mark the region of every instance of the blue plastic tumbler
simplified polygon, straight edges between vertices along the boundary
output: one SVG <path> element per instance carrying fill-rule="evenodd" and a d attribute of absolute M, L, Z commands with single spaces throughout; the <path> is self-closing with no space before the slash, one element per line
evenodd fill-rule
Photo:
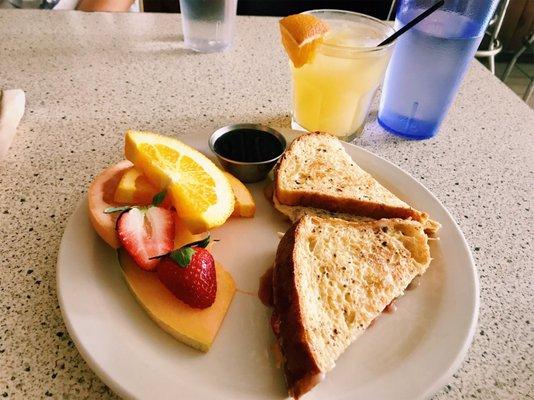
<path fill-rule="evenodd" d="M 453 100 L 467 68 L 479 45 L 489 21 L 499 0 L 446 0 L 442 7 L 398 38 L 385 78 L 378 116 L 379 123 L 386 129 L 394 134 L 413 139 L 424 139 L 432 137 L 436 134 Z M 400 0 L 398 5 L 395 25 L 396 31 L 434 4 L 437 0 Z"/>

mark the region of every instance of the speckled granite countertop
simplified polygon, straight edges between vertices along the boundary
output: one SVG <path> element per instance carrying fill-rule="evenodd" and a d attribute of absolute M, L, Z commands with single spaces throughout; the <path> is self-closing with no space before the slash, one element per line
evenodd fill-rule
<path fill-rule="evenodd" d="M 0 11 L 0 16 L 0 87 L 25 89 L 27 96 L 27 110 L 10 151 L 0 165 L 0 394 L 4 398 L 114 398 L 114 394 L 91 372 L 70 339 L 61 317 L 55 289 L 55 259 L 66 222 L 94 174 L 121 157 L 124 130 L 131 127 L 173 134 L 204 132 L 233 122 L 252 121 L 278 126 L 289 126 L 289 69 L 278 38 L 276 19 L 266 18 L 238 18 L 237 44 L 227 53 L 210 55 L 193 54 L 181 48 L 179 16 L 145 14 L 101 15 L 75 12 Z M 481 308 L 477 334 L 464 364 L 435 399 L 515 399 L 534 398 L 534 298 L 533 231 L 534 112 L 478 63 L 474 62 L 461 88 L 460 93 L 437 138 L 413 143 L 389 136 L 376 124 L 376 104 L 372 110 L 371 120 L 358 144 L 390 160 L 420 179 L 450 210 L 465 234 L 475 258 L 481 280 Z"/>

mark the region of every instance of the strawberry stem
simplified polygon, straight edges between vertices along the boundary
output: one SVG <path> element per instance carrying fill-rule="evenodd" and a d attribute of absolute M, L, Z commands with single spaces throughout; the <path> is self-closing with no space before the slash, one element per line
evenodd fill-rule
<path fill-rule="evenodd" d="M 185 268 L 190 263 L 191 259 L 195 252 L 194 248 L 197 247 L 206 248 L 212 239 L 209 234 L 207 237 L 201 240 L 189 243 L 177 249 L 165 254 L 149 257 L 150 260 L 155 259 L 159 259 L 168 256 L 174 261 L 179 264 L 180 267 Z M 214 239 L 212 241 L 218 241 L 220 240 Z"/>
<path fill-rule="evenodd" d="M 130 206 L 121 206 L 119 207 L 110 207 L 104 210 L 105 215 L 106 214 L 109 214 L 117 212 L 121 212 L 128 211 L 134 207 Z"/>
<path fill-rule="evenodd" d="M 193 242 L 181 247 L 199 247 L 206 248 L 210 242 L 211 241 L 211 237 L 209 234 L 207 237 L 203 239 L 198 241 Z"/>
<path fill-rule="evenodd" d="M 167 193 L 167 191 L 165 188 L 164 190 L 160 192 L 153 196 L 152 203 L 152 205 L 157 207 L 158 206 L 164 201 Z"/>

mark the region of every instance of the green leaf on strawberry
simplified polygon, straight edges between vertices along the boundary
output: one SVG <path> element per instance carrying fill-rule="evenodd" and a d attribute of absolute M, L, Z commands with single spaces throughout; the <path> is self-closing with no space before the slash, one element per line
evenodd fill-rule
<path fill-rule="evenodd" d="M 179 248 L 169 253 L 169 257 L 181 267 L 186 268 L 190 263 L 192 258 L 195 253 L 195 247 L 206 248 L 211 240 L 210 234 L 207 237 L 201 240 L 190 243 Z"/>
<path fill-rule="evenodd" d="M 183 247 L 181 248 L 171 252 L 168 256 L 174 261 L 182 268 L 186 268 L 190 263 L 195 251 L 192 247 Z"/>

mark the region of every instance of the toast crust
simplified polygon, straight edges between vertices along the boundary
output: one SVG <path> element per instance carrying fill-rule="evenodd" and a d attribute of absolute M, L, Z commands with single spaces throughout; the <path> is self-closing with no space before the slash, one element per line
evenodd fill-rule
<path fill-rule="evenodd" d="M 352 198 L 342 197 L 308 191 L 295 193 L 281 192 L 276 184 L 275 194 L 279 202 L 284 205 L 295 206 L 302 206 L 318 208 L 330 211 L 351 214 L 368 217 L 375 219 L 388 218 L 397 218 L 406 219 L 411 218 L 420 222 L 424 222 L 429 218 L 426 214 L 410 208 L 399 207 L 395 207 L 384 204 L 368 202 Z"/>
<path fill-rule="evenodd" d="M 370 221 L 374 220 L 373 218 L 361 216 L 357 214 L 339 213 L 315 207 L 296 206 L 292 206 L 281 204 L 274 193 L 274 186 L 273 188 L 273 194 L 271 200 L 271 202 L 275 209 L 287 218 L 289 222 L 293 223 L 305 215 L 317 216 L 322 218 L 329 217 L 337 218 L 349 221 Z M 437 222 L 429 218 L 423 222 L 419 221 L 423 224 L 424 230 L 429 238 L 437 238 L 437 233 L 442 226 Z M 410 218 L 402 218 L 407 220 Z"/>
<path fill-rule="evenodd" d="M 273 325 L 279 326 L 279 330 L 274 330 L 284 358 L 284 371 L 289 394 L 297 399 L 310 390 L 321 380 L 322 374 L 313 356 L 306 334 L 301 313 L 301 309 L 296 282 L 294 278 L 295 264 L 294 250 L 295 246 L 295 240 L 298 234 L 299 224 L 294 224 L 285 234 L 278 247 L 273 274 L 273 299 L 274 305 L 273 318 Z"/>

